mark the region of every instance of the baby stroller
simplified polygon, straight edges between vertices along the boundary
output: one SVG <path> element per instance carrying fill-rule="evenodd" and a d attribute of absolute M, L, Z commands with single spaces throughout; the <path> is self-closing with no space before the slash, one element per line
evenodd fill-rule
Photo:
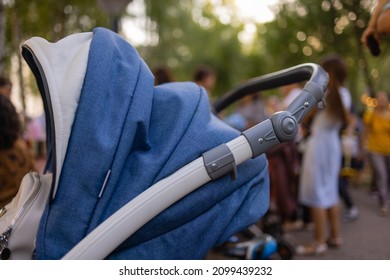
<path fill-rule="evenodd" d="M 35 75 L 43 101 L 46 115 L 48 160 L 45 172 L 53 176 L 48 200 L 33 239 L 33 259 L 202 259 L 209 249 L 223 243 L 236 232 L 254 223 L 268 209 L 269 197 L 266 161 L 262 154 L 269 148 L 283 141 L 288 141 L 295 136 L 299 121 L 322 99 L 328 76 L 316 64 L 305 64 L 245 83 L 238 92 L 227 96 L 214 105 L 217 112 L 257 88 L 270 88 L 280 85 L 310 79 L 299 98 L 285 111 L 241 134 L 210 114 L 207 95 L 204 90 L 191 83 L 176 83 L 155 87 L 151 73 L 134 48 L 116 34 L 103 28 L 97 28 L 91 33 L 71 35 L 53 45 L 40 38 L 31 38 L 22 46 L 22 54 Z M 2 236 L 0 249 L 9 248 L 12 256 L 12 236 L 16 230 Z"/>

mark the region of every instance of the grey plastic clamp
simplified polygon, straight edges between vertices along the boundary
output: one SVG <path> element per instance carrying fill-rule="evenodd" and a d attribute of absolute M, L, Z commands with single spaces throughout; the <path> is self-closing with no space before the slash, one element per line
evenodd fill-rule
<path fill-rule="evenodd" d="M 321 102 L 324 94 L 321 86 L 316 83 L 308 81 L 302 91 L 301 94 L 297 96 L 285 111 L 275 113 L 268 119 L 242 133 L 247 139 L 252 151 L 253 158 L 255 158 L 274 146 L 283 142 L 293 140 L 297 133 L 299 128 L 299 125 L 307 114 L 320 102 Z"/>
<path fill-rule="evenodd" d="M 222 144 L 202 154 L 204 165 L 206 169 L 208 174 L 212 180 L 218 179 L 226 174 L 230 173 L 233 179 L 237 179 L 237 168 L 236 164 L 235 159 L 230 149 L 226 144 Z"/>
<path fill-rule="evenodd" d="M 300 95 L 295 98 L 287 108 L 286 111 L 290 112 L 295 119 L 297 123 L 301 123 L 303 119 L 307 114 L 309 112 L 320 102 L 321 102 L 324 95 L 322 88 L 317 84 L 312 82 L 308 82 L 304 87 Z"/>
<path fill-rule="evenodd" d="M 270 117 L 274 130 L 275 134 L 280 142 L 286 142 L 294 139 L 298 132 L 299 126 L 295 118 L 290 112 L 286 111 L 281 111 L 283 112 L 278 112 L 274 114 Z"/>
<path fill-rule="evenodd" d="M 272 147 L 280 143 L 280 142 L 276 134 L 272 123 L 270 119 L 268 119 L 241 133 L 244 135 L 248 142 L 252 151 L 252 158 L 256 158 L 258 156 L 262 154 Z"/>

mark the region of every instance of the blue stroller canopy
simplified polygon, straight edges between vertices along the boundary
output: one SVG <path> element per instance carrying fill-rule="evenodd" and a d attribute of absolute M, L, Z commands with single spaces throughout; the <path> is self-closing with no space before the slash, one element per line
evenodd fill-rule
<path fill-rule="evenodd" d="M 153 77 L 148 67 L 133 47 L 116 34 L 103 28 L 97 28 L 91 33 L 71 35 L 53 45 L 40 38 L 32 38 L 23 45 L 23 55 L 35 74 L 44 102 L 47 123 L 49 160 L 46 170 L 53 173 L 53 194 L 42 217 L 37 236 L 35 259 L 60 259 L 88 234 L 119 209 L 154 184 L 200 156 L 205 152 L 240 135 L 238 131 L 234 130 L 210 113 L 209 100 L 205 90 L 192 83 L 172 83 L 154 87 Z M 202 186 L 162 212 L 132 235 L 109 255 L 107 259 L 199 259 L 204 257 L 209 249 L 226 241 L 230 236 L 254 223 L 265 213 L 269 205 L 269 186 L 267 164 L 264 156 L 249 160 L 238 166 L 237 179 L 226 176 Z"/>

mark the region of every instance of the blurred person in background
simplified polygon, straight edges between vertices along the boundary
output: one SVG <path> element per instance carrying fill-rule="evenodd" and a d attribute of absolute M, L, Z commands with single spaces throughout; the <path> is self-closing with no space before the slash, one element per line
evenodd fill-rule
<path fill-rule="evenodd" d="M 276 146 L 267 151 L 266 155 L 269 162 L 269 170 L 271 189 L 271 193 L 275 201 L 276 211 L 280 216 L 284 232 L 285 231 L 303 229 L 304 225 L 298 214 L 298 209 L 299 211 L 297 196 L 299 168 L 299 156 L 297 146 L 298 136 L 294 141 L 290 141 Z M 302 89 L 299 84 L 295 83 L 281 87 L 282 97 L 280 110 L 286 110 L 288 106 L 302 91 Z M 310 222 L 305 214 L 303 218 L 306 225 Z"/>
<path fill-rule="evenodd" d="M 335 69 L 333 74 L 339 86 L 338 91 L 340 95 L 342 103 L 348 115 L 349 121 L 348 126 L 343 129 L 340 134 L 341 140 L 345 139 L 348 136 L 352 136 L 356 129 L 356 125 L 357 125 L 355 117 L 352 111 L 352 98 L 349 89 L 345 86 L 345 82 L 347 78 L 348 74 L 347 70 L 347 66 L 343 58 L 338 55 L 328 55 L 324 60 L 324 67 L 329 69 L 330 68 Z M 339 183 L 339 190 L 340 196 L 344 205 L 346 209 L 346 212 L 343 217 L 343 221 L 352 221 L 357 219 L 359 214 L 358 208 L 355 204 L 349 191 L 348 177 L 340 174 Z M 347 159 L 345 156 L 346 154 L 348 158 L 347 151 L 343 148 L 347 148 L 342 145 L 342 166 L 345 167 L 348 163 Z M 327 66 L 329 65 L 335 65 L 333 66 Z"/>
<path fill-rule="evenodd" d="M 363 169 L 364 164 L 362 142 L 362 123 L 357 114 L 351 112 L 349 116 L 350 123 L 342 132 L 341 136 L 343 155 L 342 164 L 342 168 L 340 176 L 339 188 L 341 197 L 347 210 L 343 217 L 343 222 L 350 222 L 356 220 L 359 215 L 359 211 L 352 198 L 349 192 L 349 188 L 351 187 L 351 181 L 356 178 L 357 172 Z"/>
<path fill-rule="evenodd" d="M 323 254 L 327 251 L 328 246 L 337 247 L 341 246 L 342 240 L 340 233 L 340 219 L 339 188 L 338 183 L 341 166 L 342 151 L 340 135 L 340 131 L 342 127 L 346 127 L 348 122 L 348 115 L 343 104 L 339 90 L 341 86 L 337 75 L 339 64 L 332 59 L 326 58 L 321 64 L 324 69 L 329 75 L 329 82 L 325 98 L 326 105 L 325 109 L 321 110 L 314 109 L 304 121 L 311 124 L 305 126 L 309 128 L 303 157 L 299 188 L 299 199 L 300 203 L 310 208 L 312 220 L 314 224 L 314 232 L 313 241 L 306 245 L 301 245 L 296 248 L 298 254 L 305 255 L 314 255 Z M 326 233 L 328 227 L 330 231 L 328 237 Z"/>
<path fill-rule="evenodd" d="M 384 216 L 388 215 L 389 209 L 388 203 L 390 166 L 390 120 L 389 97 L 386 91 L 381 91 L 376 94 L 377 106 L 372 110 L 367 110 L 363 117 L 365 128 L 364 134 L 367 141 L 367 145 L 366 147 L 373 171 L 373 175 L 375 179 L 376 186 L 379 192 L 378 197 L 380 215 Z"/>
<path fill-rule="evenodd" d="M 9 99 L 3 95 L 0 95 L 0 207 L 4 206 L 9 203 L 18 191 L 23 176 L 34 169 L 32 157 L 28 148 L 24 140 L 21 139 L 21 126 L 19 118 L 14 106 Z"/>
<path fill-rule="evenodd" d="M 209 94 L 210 95 L 215 85 L 217 77 L 216 73 L 214 69 L 208 66 L 201 66 L 197 67 L 193 75 L 193 81 L 199 85 L 200 86 L 204 87 Z"/>
<path fill-rule="evenodd" d="M 237 106 L 232 113 L 225 117 L 224 116 L 224 121 L 239 131 L 243 131 L 263 121 L 268 118 L 265 112 L 265 105 L 261 96 L 261 93 L 257 93 L 245 96 L 239 101 Z"/>
<path fill-rule="evenodd" d="M 0 76 L 0 95 L 2 95 L 8 98 L 9 99 L 11 98 L 12 88 L 12 84 L 10 80 L 6 77 L 2 76 Z"/>
<path fill-rule="evenodd" d="M 159 66 L 161 67 L 156 67 L 153 71 L 153 73 L 155 77 L 155 85 L 160 85 L 165 83 L 174 82 L 175 80 L 172 73 L 169 68 L 168 68 L 164 66 Z"/>

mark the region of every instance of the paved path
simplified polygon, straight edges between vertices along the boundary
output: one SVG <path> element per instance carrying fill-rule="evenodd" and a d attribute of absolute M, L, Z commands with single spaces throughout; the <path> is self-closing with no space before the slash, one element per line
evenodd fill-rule
<path fill-rule="evenodd" d="M 351 189 L 351 194 L 359 210 L 359 218 L 352 222 L 341 224 L 341 233 L 344 241 L 343 246 L 337 249 L 330 249 L 326 254 L 319 256 L 299 256 L 295 255 L 293 259 L 302 260 L 390 260 L 390 216 L 382 217 L 378 216 L 378 210 L 377 201 L 368 195 L 366 188 L 360 187 Z M 286 238 L 297 244 L 304 244 L 312 241 L 312 231 L 295 231 L 286 233 Z M 228 259 L 227 257 L 211 251 L 207 259 Z"/>
<path fill-rule="evenodd" d="M 390 216 L 382 217 L 378 216 L 378 205 L 376 200 L 369 196 L 365 188 L 359 188 L 351 189 L 351 194 L 354 199 L 355 203 L 359 209 L 360 214 L 358 219 L 352 222 L 341 224 L 341 232 L 344 242 L 343 246 L 337 249 L 330 249 L 324 256 L 313 256 L 309 257 L 295 256 L 295 259 L 338 260 L 390 260 Z M 311 240 L 312 232 L 306 232 L 302 231 L 288 233 L 289 237 L 293 238 L 296 242 L 300 242 L 304 243 Z"/>

